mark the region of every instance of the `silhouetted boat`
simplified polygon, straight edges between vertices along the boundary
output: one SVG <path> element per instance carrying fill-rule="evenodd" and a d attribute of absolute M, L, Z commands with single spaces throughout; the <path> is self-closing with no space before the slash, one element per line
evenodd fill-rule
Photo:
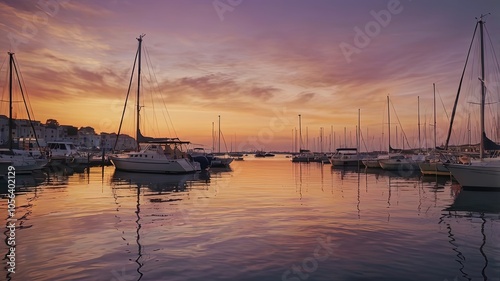
<path fill-rule="evenodd" d="M 18 80 L 20 79 L 17 70 L 16 64 L 14 58 L 14 53 L 9 52 L 9 83 L 8 81 L 9 89 L 9 113 L 8 132 L 7 130 L 8 137 L 7 148 L 0 149 L 0 159 L 4 166 L 10 162 L 15 168 L 15 174 L 21 174 L 32 173 L 33 170 L 42 169 L 48 162 L 41 153 L 36 159 L 30 152 L 14 148 L 14 142 L 13 138 L 14 134 L 13 130 L 14 128 L 14 124 L 12 108 L 13 98 L 13 83 L 14 85 L 13 77 L 15 72 Z M 6 170 L 1 170 L 0 174 L 7 174 Z M 35 130 L 30 120 L 30 124 L 34 133 Z M 21 89 L 21 91 L 24 101 L 24 93 Z M 22 83 L 19 80 L 19 85 Z"/>

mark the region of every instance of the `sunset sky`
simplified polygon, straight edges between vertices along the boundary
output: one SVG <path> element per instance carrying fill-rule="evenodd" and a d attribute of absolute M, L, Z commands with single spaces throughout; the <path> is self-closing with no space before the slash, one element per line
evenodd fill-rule
<path fill-rule="evenodd" d="M 324 150 L 328 150 L 327 140 L 333 125 L 337 146 L 344 142 L 344 126 L 349 138 L 354 139 L 358 110 L 361 109 L 361 127 L 367 146 L 377 150 L 381 144 L 382 124 L 387 122 L 386 96 L 390 96 L 397 113 L 392 112 L 392 130 L 402 126 L 412 146 L 417 146 L 417 96 L 420 96 L 421 130 L 423 140 L 425 122 L 428 145 L 431 137 L 433 82 L 449 115 L 451 110 L 477 17 L 488 12 L 486 26 L 496 52 L 500 55 L 500 1 L 388 1 L 277 0 L 273 1 L 255 0 L 89 1 L 24 1 L 0 1 L 0 43 L 2 70 L 0 89 L 6 100 L 6 66 L 7 52 L 14 52 L 25 82 L 35 120 L 57 119 L 62 125 L 93 126 L 97 132 L 117 132 L 137 46 L 137 37 L 144 33 L 143 75 L 151 69 L 155 76 L 144 77 L 144 111 L 143 134 L 153 136 L 175 136 L 211 147 L 212 121 L 216 126 L 221 115 L 222 130 L 228 147 L 236 139 L 235 149 L 292 150 L 292 131 L 298 128 L 298 114 L 302 115 L 302 134 L 307 126 L 309 149 L 324 127 Z M 448 120 L 438 99 L 438 144 L 443 143 Z M 488 90 L 500 89 L 498 76 L 486 76 Z M 153 97 L 148 92 L 147 80 L 158 80 L 158 90 Z M 132 135 L 132 121 L 125 121 L 125 132 Z M 147 112 L 157 111 L 156 119 Z M 166 106 L 168 113 L 158 112 Z M 1 114 L 8 115 L 3 105 Z"/>

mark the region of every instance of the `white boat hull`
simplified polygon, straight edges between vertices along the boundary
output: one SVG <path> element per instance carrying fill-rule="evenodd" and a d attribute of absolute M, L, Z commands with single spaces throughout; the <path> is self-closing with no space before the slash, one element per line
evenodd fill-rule
<path fill-rule="evenodd" d="M 364 164 L 366 168 L 381 168 L 379 162 L 379 160 L 378 159 L 374 159 L 372 160 L 362 160 L 363 166 Z"/>
<path fill-rule="evenodd" d="M 381 159 L 380 161 L 379 159 L 379 164 L 382 169 L 392 171 L 408 171 L 419 170 L 418 164 L 416 162 L 412 161 L 405 160 L 387 159 Z"/>
<path fill-rule="evenodd" d="M 439 162 L 430 163 L 424 162 L 425 163 L 420 163 L 419 166 L 420 170 L 423 175 L 437 175 L 450 176 L 450 172 L 449 170 L 443 163 Z"/>
<path fill-rule="evenodd" d="M 28 174 L 32 173 L 33 170 L 37 170 L 41 169 L 46 166 L 47 162 L 47 160 L 43 159 L 35 159 L 31 157 L 27 156 L 19 155 L 12 155 L 14 156 L 6 157 L 2 157 L 2 161 L 6 163 L 10 161 L 11 165 L 15 167 L 16 174 Z"/>
<path fill-rule="evenodd" d="M 136 159 L 125 156 L 110 156 L 109 158 L 111 162 L 117 170 L 132 172 L 155 173 L 170 173 L 174 174 L 179 173 L 186 173 L 195 172 L 196 168 L 189 160 L 184 158 L 176 159 Z"/>
<path fill-rule="evenodd" d="M 447 165 L 448 168 L 453 176 L 463 188 L 479 188 L 500 190 L 500 164 L 498 163 L 495 164 L 486 162 L 480 163 L 472 163 L 471 165 L 457 164 L 451 164 Z"/>

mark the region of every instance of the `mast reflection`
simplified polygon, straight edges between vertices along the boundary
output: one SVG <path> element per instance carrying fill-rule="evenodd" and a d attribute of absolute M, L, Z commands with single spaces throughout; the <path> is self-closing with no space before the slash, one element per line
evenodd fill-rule
<path fill-rule="evenodd" d="M 492 271 L 499 270 L 494 268 L 490 268 L 490 262 L 491 258 L 492 248 L 498 247 L 492 239 L 492 235 L 498 234 L 493 231 L 488 233 L 484 230 L 487 225 L 494 229 L 496 225 L 500 223 L 499 219 L 500 209 L 500 192 L 491 192 L 463 190 L 454 190 L 456 196 L 453 203 L 449 207 L 445 208 L 439 223 L 445 223 L 448 230 L 449 243 L 452 245 L 452 250 L 458 254 L 456 260 L 459 265 L 459 270 L 464 278 L 468 280 L 475 279 L 469 275 L 465 270 L 469 259 L 469 269 L 473 263 L 472 261 L 474 257 L 469 256 L 467 260 L 460 248 L 460 243 L 456 243 L 459 237 L 453 233 L 453 225 L 464 224 L 469 227 L 466 229 L 468 238 L 473 237 L 478 239 L 480 243 L 478 251 L 481 255 L 482 265 L 480 272 L 483 280 L 488 280 L 488 276 L 492 275 Z M 480 231 L 478 234 L 476 224 L 480 223 Z M 472 271 L 479 273 L 479 268 Z M 470 243 L 468 243 L 467 247 L 470 247 Z"/>

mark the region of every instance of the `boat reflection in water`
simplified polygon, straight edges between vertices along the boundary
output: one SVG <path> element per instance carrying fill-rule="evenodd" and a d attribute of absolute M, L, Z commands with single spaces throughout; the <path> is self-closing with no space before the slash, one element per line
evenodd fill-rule
<path fill-rule="evenodd" d="M 464 212 L 472 215 L 476 214 L 483 215 L 496 214 L 500 214 L 500 192 L 496 192 L 478 191 L 464 189 L 458 191 L 453 203 L 449 207 L 444 210 L 455 213 L 460 212 Z M 492 216 L 498 219 L 499 219 L 499 216 Z"/>
<path fill-rule="evenodd" d="M 133 261 L 135 269 L 133 273 L 127 271 L 127 275 L 136 280 L 141 280 L 144 274 L 143 267 L 147 264 L 154 262 L 151 252 L 145 251 L 152 241 L 160 239 L 167 228 L 171 230 L 176 226 L 184 226 L 189 225 L 189 216 L 191 211 L 187 209 L 186 203 L 182 203 L 184 199 L 189 200 L 189 194 L 199 185 L 204 186 L 210 183 L 210 174 L 206 171 L 188 174 L 166 174 L 134 173 L 115 170 L 111 179 L 111 184 L 116 206 L 116 215 L 117 221 L 115 226 L 120 232 L 124 241 L 130 241 L 135 240 L 135 245 L 127 242 L 129 257 L 129 261 Z M 130 223 L 132 219 L 135 223 L 133 234 Z M 125 198 L 136 197 L 133 202 Z"/>
<path fill-rule="evenodd" d="M 420 178 L 423 187 L 425 187 L 437 190 L 444 190 L 444 188 L 452 183 L 452 179 L 451 176 L 430 175 L 421 174 L 423 175 Z"/>
<path fill-rule="evenodd" d="M 494 267 L 497 265 L 500 254 L 500 250 L 498 247 L 498 231 L 500 228 L 500 192 L 475 191 L 460 189 L 459 184 L 454 184 L 456 193 L 455 201 L 444 210 L 439 223 L 446 225 L 449 239 L 452 249 L 456 254 L 455 261 L 460 265 L 458 269 L 463 277 L 469 280 L 489 280 L 497 276 L 498 278 L 498 273 Z"/>
<path fill-rule="evenodd" d="M 142 187 L 146 187 L 153 191 L 157 191 L 161 192 L 168 191 L 184 191 L 194 182 L 209 182 L 210 178 L 210 174 L 206 171 L 188 174 L 162 174 L 140 173 L 127 172 L 116 170 L 115 171 L 112 178 L 112 182 L 114 185 L 131 184 L 135 185 L 140 188 Z"/>
<path fill-rule="evenodd" d="M 36 187 L 45 183 L 47 179 L 47 174 L 46 174 L 40 170 L 37 170 L 30 174 L 15 174 L 15 182 L 16 192 L 21 192 L 30 191 L 34 187 Z M 5 176 L 0 179 L 0 194 L 8 194 L 8 180 Z"/>
<path fill-rule="evenodd" d="M 398 178 L 410 180 L 415 180 L 419 179 L 420 175 L 418 171 L 414 170 L 387 170 L 376 168 L 367 168 L 361 167 L 360 170 L 361 173 L 370 175 L 371 174 L 372 174 L 376 176 L 376 178 L 383 177 L 394 178 Z"/>

